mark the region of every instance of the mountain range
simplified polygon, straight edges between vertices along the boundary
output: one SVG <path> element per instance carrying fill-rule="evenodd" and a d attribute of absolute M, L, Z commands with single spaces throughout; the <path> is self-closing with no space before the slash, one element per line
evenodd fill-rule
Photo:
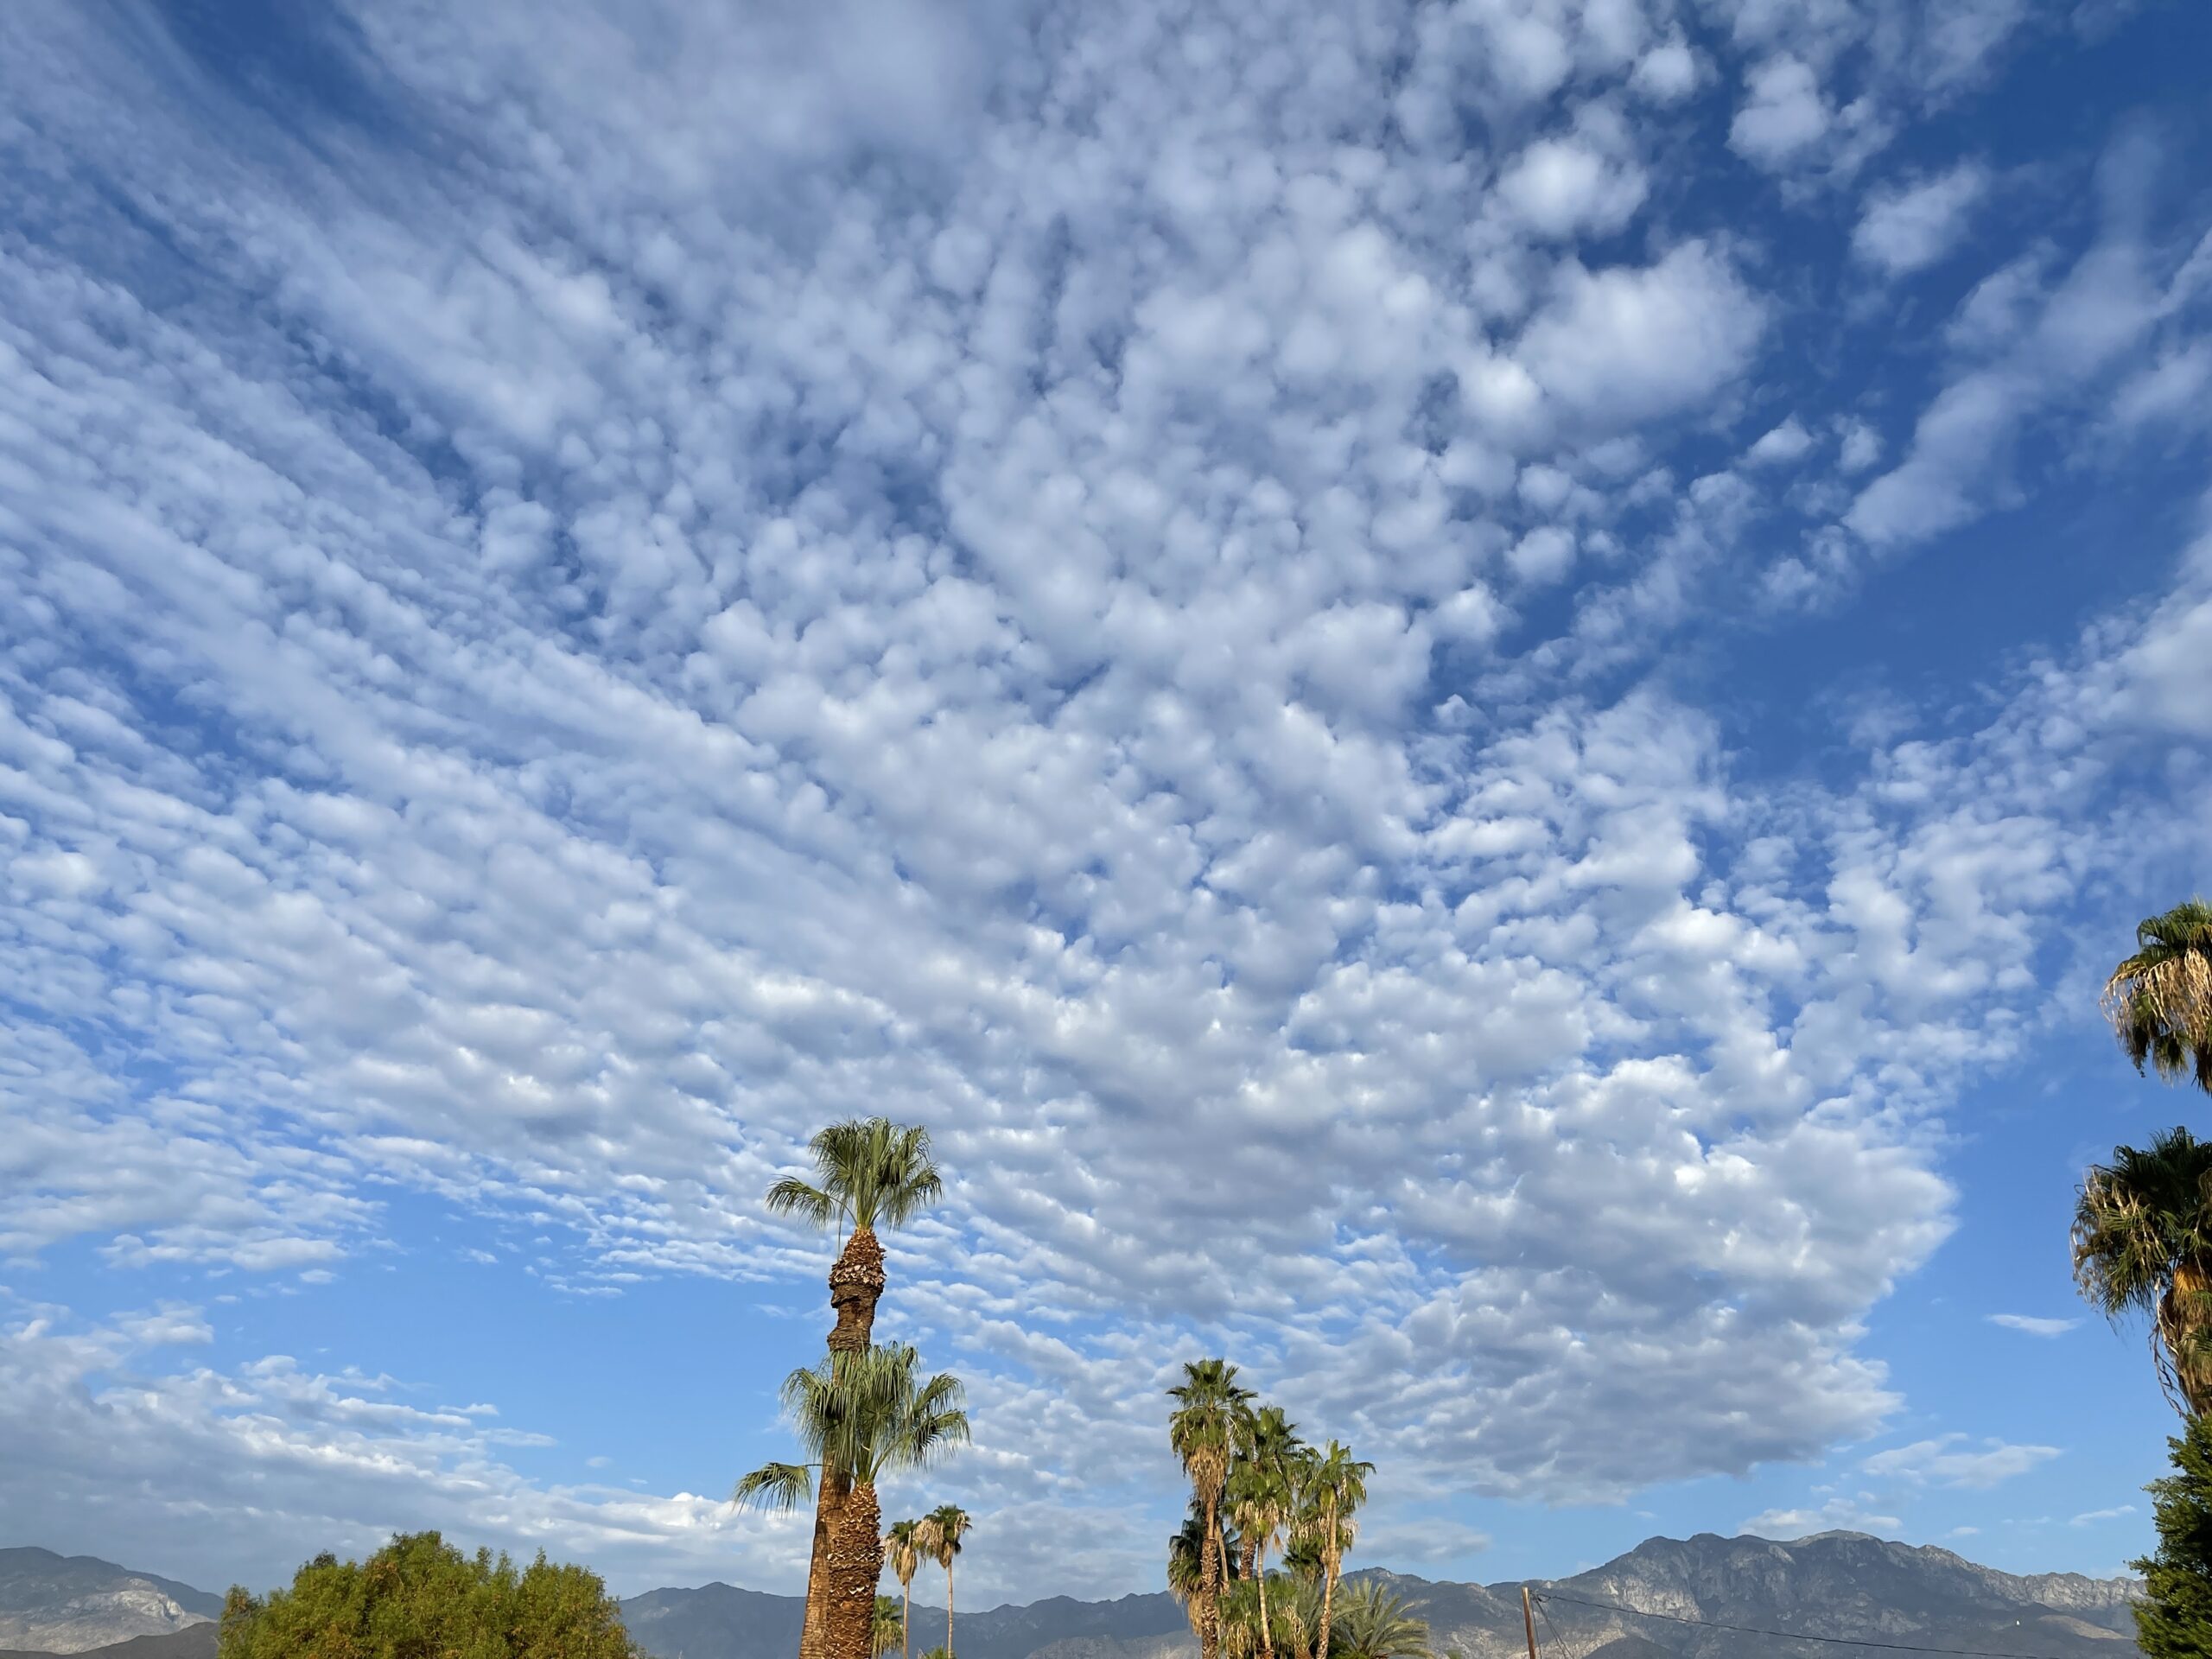
<path fill-rule="evenodd" d="M 1813 1658 L 1837 1640 L 2036 1659 L 2128 1659 L 2138 1581 L 2060 1573 L 2018 1576 L 1977 1565 L 1951 1552 L 1833 1531 L 1784 1543 L 1752 1537 L 1654 1538 L 1602 1567 L 1558 1580 L 1535 1582 L 1540 1659 L 1770 1659 L 1780 1653 Z M 12 1548 L 0 1559 L 0 1659 L 70 1652 L 97 1659 L 213 1659 L 220 1597 L 94 1559 Z M 1163 1592 L 1090 1603 L 1062 1597 L 961 1615 L 957 1627 L 960 1659 L 1188 1659 L 1198 1651 L 1179 1605 Z M 624 1617 L 641 1648 L 656 1659 L 785 1659 L 798 1646 L 802 1599 L 718 1584 L 654 1590 L 623 1601 Z M 1351 1576 L 1379 1580 L 1418 1606 L 1439 1655 L 1455 1650 L 1468 1659 L 1516 1659 L 1526 1652 L 1519 1585 L 1454 1584 L 1370 1569 Z M 918 1604 L 912 1611 L 917 1647 L 935 1645 L 944 1612 Z M 1880 1648 L 1827 1649 L 1879 1659 Z"/>

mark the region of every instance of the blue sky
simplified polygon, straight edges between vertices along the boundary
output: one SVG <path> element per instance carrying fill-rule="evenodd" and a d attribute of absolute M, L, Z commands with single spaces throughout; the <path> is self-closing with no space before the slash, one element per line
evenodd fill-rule
<path fill-rule="evenodd" d="M 2212 712 L 2212 124 L 2201 98 L 2212 16 L 2190 4 L 1625 0 L 1071 6 L 855 0 L 809 8 L 480 5 L 15 7 L 0 31 L 0 1534 L 220 1586 L 408 1526 L 590 1561 L 622 1590 L 715 1579 L 796 1592 L 804 1533 L 722 1502 L 736 1473 L 782 1451 L 772 1388 L 819 1345 L 829 1245 L 771 1221 L 758 1198 L 825 1118 L 879 1109 L 931 1128 L 950 1175 L 946 1203 L 894 1243 L 884 1325 L 969 1381 L 976 1447 L 886 1509 L 955 1498 L 977 1513 L 963 1600 L 1154 1589 L 1177 1503 L 1160 1394 L 1182 1358 L 1226 1351 L 1312 1434 L 1343 1436 L 1379 1465 L 1361 1560 L 1439 1577 L 1562 1574 L 1657 1533 L 1861 1528 L 2023 1569 L 2113 1570 L 2148 1544 L 2142 1494 L 2170 1427 L 2139 1335 L 2085 1319 L 2067 1281 L 2064 1225 L 2084 1163 L 2200 1109 L 2128 1071 L 2095 1016 L 2095 985 L 2140 915 L 2205 887 Z"/>

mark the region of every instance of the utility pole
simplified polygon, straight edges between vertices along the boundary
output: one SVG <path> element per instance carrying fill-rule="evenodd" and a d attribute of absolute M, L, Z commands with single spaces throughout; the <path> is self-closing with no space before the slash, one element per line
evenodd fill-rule
<path fill-rule="evenodd" d="M 1523 1605 L 1524 1618 L 1529 1659 L 1537 1659 L 1537 1647 L 1533 1617 L 1533 1608 L 1530 1591 L 1524 1583 L 1522 1598 Z"/>

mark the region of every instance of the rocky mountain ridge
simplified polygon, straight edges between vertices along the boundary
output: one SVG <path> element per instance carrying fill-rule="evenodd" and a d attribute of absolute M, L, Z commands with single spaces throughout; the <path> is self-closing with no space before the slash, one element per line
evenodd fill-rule
<path fill-rule="evenodd" d="M 90 1556 L 65 1557 L 38 1547 L 0 1549 L 0 1648 L 67 1654 L 99 1649 L 134 1637 L 168 1635 L 215 1618 L 221 1610 L 221 1598 L 150 1573 L 137 1573 Z"/>

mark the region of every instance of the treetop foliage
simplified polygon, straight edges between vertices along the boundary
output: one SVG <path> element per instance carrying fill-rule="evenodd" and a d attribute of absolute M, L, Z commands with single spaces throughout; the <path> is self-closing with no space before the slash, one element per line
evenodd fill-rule
<path fill-rule="evenodd" d="M 468 1557 L 432 1531 L 397 1535 L 364 1561 L 340 1561 L 327 1552 L 302 1567 L 290 1586 L 259 1599 L 236 1586 L 228 1594 L 219 1628 L 218 1659 L 640 1659 L 599 1576 L 580 1566 L 549 1563 L 542 1552 L 526 1569 L 483 1549 Z"/>

